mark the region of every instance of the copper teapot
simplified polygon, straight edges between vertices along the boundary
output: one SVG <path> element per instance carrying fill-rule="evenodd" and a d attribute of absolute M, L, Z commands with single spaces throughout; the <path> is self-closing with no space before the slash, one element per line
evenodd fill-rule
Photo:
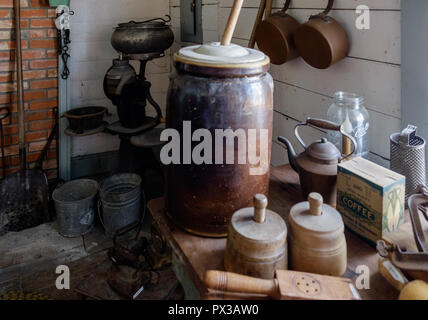
<path fill-rule="evenodd" d="M 340 125 L 326 120 L 308 118 L 306 122 L 298 124 L 295 129 L 295 136 L 305 150 L 302 154 L 297 155 L 288 139 L 279 136 L 277 139 L 287 147 L 289 161 L 292 168 L 299 174 L 301 186 L 304 198 L 308 198 L 308 196 L 312 191 L 321 194 L 327 204 L 336 206 L 336 192 L 337 170 L 338 164 L 342 161 L 350 157 L 356 150 L 357 144 L 354 138 L 343 130 Z M 340 131 L 344 139 L 349 139 L 353 145 L 351 153 L 347 155 L 342 155 L 335 145 L 324 138 L 318 140 L 307 146 L 301 138 L 299 134 L 299 127 L 310 125 L 322 129 L 336 131 Z"/>

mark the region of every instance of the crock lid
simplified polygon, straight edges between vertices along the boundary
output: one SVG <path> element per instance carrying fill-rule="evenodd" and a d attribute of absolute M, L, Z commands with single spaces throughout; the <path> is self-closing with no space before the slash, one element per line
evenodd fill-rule
<path fill-rule="evenodd" d="M 341 156 L 340 152 L 335 145 L 330 142 L 325 138 L 323 138 L 313 143 L 307 148 L 306 153 L 311 157 L 318 160 L 325 161 L 334 161 L 338 162 Z"/>
<path fill-rule="evenodd" d="M 332 207 L 323 203 L 323 199 L 321 195 L 317 193 L 311 193 L 308 197 L 308 201 L 299 203 L 292 207 L 290 211 L 290 219 L 299 226 L 307 230 L 322 233 L 332 232 L 344 228 L 343 220 L 339 212 Z"/>
<path fill-rule="evenodd" d="M 253 241 L 275 242 L 280 241 L 286 237 L 287 233 L 287 228 L 283 218 L 273 211 L 266 209 L 267 203 L 267 198 L 263 195 L 259 194 L 254 197 L 254 207 L 244 208 L 235 212 L 231 220 L 231 224 L 235 231 L 244 238 Z"/>
<path fill-rule="evenodd" d="M 174 55 L 174 60 L 183 63 L 201 66 L 229 68 L 251 68 L 258 67 L 269 64 L 269 59 L 265 54 L 260 51 L 242 47 L 236 44 L 222 45 L 218 42 L 208 43 L 208 44 L 192 46 L 182 48 L 179 52 Z"/>

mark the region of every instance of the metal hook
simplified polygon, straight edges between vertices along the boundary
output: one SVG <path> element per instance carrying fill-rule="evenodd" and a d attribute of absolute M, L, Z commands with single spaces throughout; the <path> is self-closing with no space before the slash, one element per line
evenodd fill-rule
<path fill-rule="evenodd" d="M 286 0 L 286 1 L 282 10 L 280 11 L 285 12 L 288 10 L 291 3 L 291 0 Z"/>
<path fill-rule="evenodd" d="M 324 11 L 316 15 L 310 16 L 309 20 L 310 19 L 319 18 L 327 21 L 328 19 L 328 15 L 332 9 L 334 5 L 334 0 L 329 0 L 327 7 Z"/>

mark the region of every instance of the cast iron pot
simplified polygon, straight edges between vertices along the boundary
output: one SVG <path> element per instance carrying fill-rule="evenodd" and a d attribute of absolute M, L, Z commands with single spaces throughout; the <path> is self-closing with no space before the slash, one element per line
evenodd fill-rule
<path fill-rule="evenodd" d="M 108 112 L 107 108 L 99 106 L 90 106 L 86 107 L 83 107 L 70 110 L 64 113 L 64 117 L 68 119 L 70 129 L 78 133 L 81 133 L 85 131 L 95 129 L 99 127 L 103 124 L 103 120 L 104 114 Z"/>
<path fill-rule="evenodd" d="M 111 40 L 112 46 L 119 52 L 127 54 L 140 54 L 158 52 L 162 52 L 168 49 L 172 44 L 174 40 L 174 36 L 172 31 L 166 23 L 170 21 L 171 17 L 167 16 L 168 20 L 161 18 L 157 18 L 139 22 L 131 21 L 127 23 L 123 23 L 118 26 L 113 33 Z"/>

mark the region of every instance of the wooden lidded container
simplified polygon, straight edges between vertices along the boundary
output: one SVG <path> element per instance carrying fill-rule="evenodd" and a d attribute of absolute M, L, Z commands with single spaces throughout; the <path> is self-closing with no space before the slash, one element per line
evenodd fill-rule
<path fill-rule="evenodd" d="M 171 77 L 167 100 L 166 127 L 176 129 L 179 133 L 181 140 L 179 147 L 181 152 L 180 164 L 172 163 L 166 166 L 166 208 L 168 216 L 178 225 L 189 232 L 199 235 L 214 237 L 225 237 L 231 216 L 239 209 L 251 205 L 254 194 L 260 193 L 267 194 L 269 182 L 269 168 L 271 149 L 273 110 L 273 81 L 268 72 L 269 58 L 261 52 L 231 44 L 210 43 L 203 45 L 183 48 L 174 56 L 175 70 Z M 223 139 L 223 146 L 216 147 L 215 138 L 217 129 L 244 132 L 248 139 L 250 129 L 256 129 L 257 141 L 254 148 L 258 157 L 262 152 L 265 157 L 262 165 L 266 170 L 259 174 L 252 174 L 251 170 L 257 168 L 260 164 L 250 164 L 248 143 L 245 139 L 246 148 L 239 148 L 238 138 L 232 139 L 232 146 Z M 187 140 L 197 129 L 208 129 L 212 138 L 212 162 L 197 164 L 183 150 Z M 234 156 L 233 164 L 228 164 L 226 156 L 230 151 Z M 260 129 L 265 129 L 267 140 L 260 141 Z M 238 162 L 239 152 L 246 158 L 245 163 Z M 214 159 L 222 152 L 223 158 L 220 164 Z M 191 144 L 191 150 L 202 142 L 194 140 Z M 185 121 L 192 126 L 187 132 L 184 128 Z"/>
<path fill-rule="evenodd" d="M 290 268 L 293 270 L 335 276 L 341 276 L 345 273 L 347 265 L 347 253 L 346 240 L 344 234 L 344 224 L 340 213 L 332 207 L 323 203 L 323 199 L 321 195 L 317 193 L 310 193 L 308 197 L 308 202 L 301 202 L 292 207 L 290 212 L 289 219 L 290 232 L 289 237 L 289 244 Z"/>
<path fill-rule="evenodd" d="M 229 232 L 224 261 L 225 268 L 228 271 L 264 279 L 273 279 L 275 275 L 275 270 L 279 269 L 286 270 L 288 265 L 287 246 L 287 228 L 285 223 L 281 216 L 270 210 L 266 209 L 267 205 L 267 198 L 262 194 L 258 194 L 254 196 L 254 207 L 245 208 L 241 209 L 234 213 L 229 228 Z"/>

